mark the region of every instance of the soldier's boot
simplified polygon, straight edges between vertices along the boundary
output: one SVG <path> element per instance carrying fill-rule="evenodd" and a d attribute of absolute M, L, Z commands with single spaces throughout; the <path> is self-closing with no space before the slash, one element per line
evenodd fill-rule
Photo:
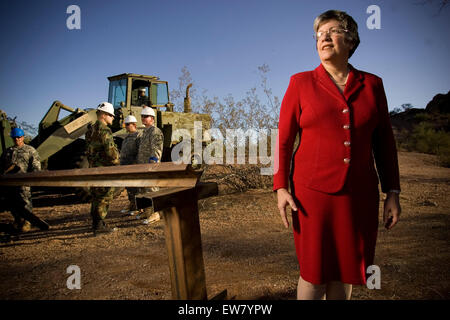
<path fill-rule="evenodd" d="M 31 223 L 29 221 L 25 220 L 24 221 L 24 222 L 21 227 L 21 232 L 27 232 L 31 230 Z"/>
<path fill-rule="evenodd" d="M 161 220 L 162 212 L 161 215 L 159 211 L 155 212 L 153 212 L 153 209 L 147 209 L 145 213 L 146 213 L 146 216 L 144 220 L 143 219 L 143 224 L 151 224 L 160 220 Z"/>
<path fill-rule="evenodd" d="M 140 213 L 135 217 L 138 219 L 148 219 L 154 212 L 152 207 L 144 209 L 140 209 Z"/>
<path fill-rule="evenodd" d="M 49 230 L 50 227 L 48 223 L 45 221 L 41 219 L 36 216 L 33 215 L 30 219 L 27 218 L 31 223 L 32 224 L 37 227 L 41 230 L 44 231 Z"/>
<path fill-rule="evenodd" d="M 111 228 L 106 224 L 105 219 L 107 215 L 109 206 L 108 202 L 108 198 L 104 197 L 99 199 L 94 197 L 91 207 L 91 211 L 90 213 L 92 217 L 93 225 L 93 232 L 95 237 L 98 234 L 105 233 L 109 233 L 113 232 L 117 230 L 116 228 Z M 97 191 L 102 191 L 103 194 L 115 191 L 111 188 L 109 192 L 107 188 L 98 188 Z"/>
<path fill-rule="evenodd" d="M 135 201 L 130 200 L 130 202 L 128 208 L 129 209 L 124 209 L 120 211 L 123 215 L 124 214 L 132 216 L 138 213 L 137 207 L 136 206 Z"/>
<path fill-rule="evenodd" d="M 112 228 L 108 226 L 104 220 L 101 220 L 94 222 L 93 228 L 93 232 L 94 236 L 96 236 L 100 234 L 109 234 L 114 232 L 117 231 L 117 228 Z"/>
<path fill-rule="evenodd" d="M 107 225 L 104 219 L 106 218 L 107 213 L 108 209 L 108 205 L 103 204 L 105 203 L 101 203 L 97 206 L 95 206 L 93 212 L 91 212 L 93 220 L 93 232 L 95 237 L 99 234 L 108 234 L 113 232 L 117 230 L 117 228 L 112 228 Z"/>

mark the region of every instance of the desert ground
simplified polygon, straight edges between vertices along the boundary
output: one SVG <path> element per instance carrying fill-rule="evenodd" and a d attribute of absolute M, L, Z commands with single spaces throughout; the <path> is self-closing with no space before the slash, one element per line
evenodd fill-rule
<path fill-rule="evenodd" d="M 90 228 L 89 203 L 65 204 L 57 197 L 40 203 L 36 200 L 35 213 L 51 225 L 51 229 L 45 232 L 34 228 L 29 232 L 11 238 L 2 232 L 0 247 L 0 299 L 125 299 L 150 300 L 171 299 L 171 288 L 163 219 L 147 226 L 134 217 L 121 214 L 129 202 L 124 192 L 113 201 L 107 219 L 110 225 L 119 228 L 116 233 L 94 237 Z M 259 168 L 247 166 L 216 166 L 206 168 L 202 179 L 219 183 L 219 195 L 198 201 L 207 290 L 209 298 L 226 289 L 229 299 L 276 299 L 295 300 L 299 269 L 294 249 L 292 230 L 283 228 L 276 205 L 276 194 L 271 191 L 271 177 L 259 175 Z M 402 192 L 400 198 L 403 211 L 398 225 L 391 230 L 384 229 L 381 219 L 383 195 L 380 200 L 380 224 L 375 261 L 381 272 L 381 289 L 369 289 L 364 286 L 354 286 L 352 300 L 440 299 L 450 299 L 450 168 L 440 167 L 435 156 L 416 153 L 399 152 Z M 68 290 L 66 283 L 69 276 L 66 269 L 71 265 L 78 265 L 81 271 L 81 289 Z M 12 223 L 10 212 L 1 212 L 0 224 Z"/>

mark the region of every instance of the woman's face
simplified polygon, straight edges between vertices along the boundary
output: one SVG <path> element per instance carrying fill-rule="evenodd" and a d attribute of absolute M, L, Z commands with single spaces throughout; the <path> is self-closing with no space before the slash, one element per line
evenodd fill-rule
<path fill-rule="evenodd" d="M 352 44 L 345 39 L 345 33 L 337 20 L 329 20 L 319 25 L 318 32 L 322 32 L 322 34 L 317 40 L 316 45 L 320 60 L 323 62 L 337 62 L 335 63 L 345 62 L 348 60 L 349 52 L 352 48 Z M 331 28 L 332 30 L 341 32 L 329 32 Z"/>

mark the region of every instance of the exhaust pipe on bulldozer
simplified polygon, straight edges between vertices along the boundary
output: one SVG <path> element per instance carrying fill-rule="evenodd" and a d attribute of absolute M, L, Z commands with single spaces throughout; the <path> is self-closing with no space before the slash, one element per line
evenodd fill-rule
<path fill-rule="evenodd" d="M 191 106 L 191 102 L 189 94 L 189 90 L 191 86 L 192 88 L 192 83 L 189 83 L 186 89 L 186 97 L 184 99 L 184 113 L 191 113 L 192 111 Z"/>

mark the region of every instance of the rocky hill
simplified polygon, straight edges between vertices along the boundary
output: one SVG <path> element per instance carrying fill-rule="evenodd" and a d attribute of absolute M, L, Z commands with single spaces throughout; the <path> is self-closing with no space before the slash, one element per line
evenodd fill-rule
<path fill-rule="evenodd" d="M 404 130 L 413 131 L 416 126 L 423 122 L 428 122 L 434 129 L 439 130 L 450 131 L 450 125 L 449 121 L 450 115 L 450 91 L 446 94 L 442 94 L 440 93 L 434 96 L 424 109 L 414 108 L 407 108 L 402 112 L 393 111 L 390 113 L 393 130 L 398 132 Z"/>
<path fill-rule="evenodd" d="M 427 105 L 425 109 L 419 108 L 408 108 L 402 112 L 398 112 L 394 111 L 390 113 L 391 121 L 394 131 L 399 132 L 403 130 L 413 131 L 416 126 L 423 122 L 427 122 L 436 130 L 443 130 L 446 132 L 450 132 L 450 125 L 449 121 L 450 115 L 450 91 L 446 94 L 436 94 L 433 98 Z"/>
<path fill-rule="evenodd" d="M 400 150 L 413 151 L 438 155 L 442 166 L 450 167 L 450 91 L 446 94 L 436 94 L 424 109 L 412 108 L 405 108 L 401 113 L 396 110 L 390 113 L 391 121 L 398 146 Z"/>

